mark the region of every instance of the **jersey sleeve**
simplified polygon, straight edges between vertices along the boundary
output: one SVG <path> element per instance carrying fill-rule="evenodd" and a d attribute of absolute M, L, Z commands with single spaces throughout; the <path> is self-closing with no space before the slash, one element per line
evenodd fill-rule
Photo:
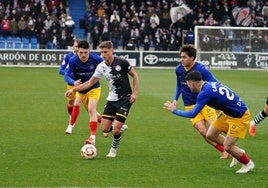
<path fill-rule="evenodd" d="M 193 109 L 187 111 L 181 110 L 179 110 L 175 109 L 172 113 L 176 115 L 188 118 L 193 118 L 201 111 L 204 106 L 205 105 L 199 104 L 195 103 L 197 104 L 195 104 Z"/>
<path fill-rule="evenodd" d="M 180 85 L 179 81 L 180 82 L 178 73 L 177 69 L 178 69 L 177 67 L 175 71 L 176 77 L 176 85 L 173 99 L 177 101 L 178 100 L 181 93 L 181 89 Z"/>
<path fill-rule="evenodd" d="M 194 118 L 204 107 L 207 103 L 210 95 L 209 88 L 210 87 L 204 86 L 203 85 L 202 91 L 198 94 L 196 102 L 194 106 L 191 110 L 187 111 L 179 110 L 175 109 L 172 113 L 176 115 L 188 118 Z"/>
<path fill-rule="evenodd" d="M 103 68 L 102 68 L 104 65 L 104 63 L 100 63 L 96 68 L 96 69 L 93 75 L 91 76 L 94 77 L 99 78 L 100 79 L 103 75 L 103 71 L 102 73 Z"/>
<path fill-rule="evenodd" d="M 69 61 L 68 65 L 67 65 L 64 77 L 64 80 L 70 85 L 74 85 L 75 80 L 72 78 L 73 73 L 74 69 L 73 67 L 74 67 L 73 63 L 74 65 L 73 61 Z"/>
<path fill-rule="evenodd" d="M 67 64 L 65 60 L 65 58 L 64 58 L 59 68 L 59 74 L 64 76 L 65 75 L 65 71 Z"/>
<path fill-rule="evenodd" d="M 64 59 L 63 59 L 61 64 L 59 68 L 59 74 L 64 76 L 65 75 L 65 71 L 67 66 L 70 59 L 73 55 L 73 52 L 70 52 L 66 55 L 65 55 Z"/>
<path fill-rule="evenodd" d="M 200 71 L 202 75 L 204 81 L 211 82 L 219 82 L 211 72 L 210 72 L 204 65 Z"/>

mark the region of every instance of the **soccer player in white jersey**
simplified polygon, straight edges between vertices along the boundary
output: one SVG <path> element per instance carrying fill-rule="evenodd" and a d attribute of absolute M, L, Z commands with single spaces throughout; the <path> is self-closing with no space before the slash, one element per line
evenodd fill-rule
<path fill-rule="evenodd" d="M 101 54 L 104 60 L 103 62 L 98 65 L 95 72 L 92 77 L 88 81 L 83 84 L 66 91 L 65 96 L 67 97 L 76 91 L 80 91 L 89 88 L 101 79 L 101 77 L 105 77 L 108 83 L 109 87 L 109 92 L 102 116 L 102 129 L 103 133 L 107 133 L 112 132 L 112 144 L 109 152 L 105 157 L 110 158 L 116 157 L 117 153 L 117 149 L 119 145 L 121 139 L 122 133 L 128 128 L 124 124 L 127 118 L 130 109 L 133 103 L 136 101 L 138 92 L 138 75 L 134 69 L 127 60 L 113 55 L 114 51 L 113 45 L 111 41 L 103 41 L 99 46 Z M 131 86 L 129 78 L 129 74 L 132 79 L 132 88 Z"/>

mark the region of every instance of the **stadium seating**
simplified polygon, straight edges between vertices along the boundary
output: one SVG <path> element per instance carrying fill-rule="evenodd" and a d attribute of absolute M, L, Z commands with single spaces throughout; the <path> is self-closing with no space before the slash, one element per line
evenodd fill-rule
<path fill-rule="evenodd" d="M 17 49 L 21 49 L 22 45 L 22 42 L 20 37 L 16 37 L 14 43 L 14 48 Z"/>
<path fill-rule="evenodd" d="M 27 38 L 22 38 L 22 41 L 23 49 L 29 49 L 30 47 L 29 43 L 30 45 L 29 40 L 28 38 Z"/>
<path fill-rule="evenodd" d="M 0 47 L 1 49 L 5 49 L 5 41 L 0 41 Z"/>
<path fill-rule="evenodd" d="M 31 49 L 37 49 L 38 45 L 38 41 L 36 37 L 32 37 L 34 38 L 31 38 Z"/>
<path fill-rule="evenodd" d="M 1 36 L 0 37 L 0 48 L 3 49 L 5 48 L 6 44 L 6 43 L 5 39 Z"/>
<path fill-rule="evenodd" d="M 9 49 L 13 49 L 14 47 L 14 42 L 12 37 L 7 37 L 6 44 L 6 48 Z"/>
<path fill-rule="evenodd" d="M 80 19 L 83 18 L 86 11 L 86 6 L 85 1 L 69 0 L 69 7 L 72 7 L 69 10 L 70 15 L 75 23 L 74 33 L 76 34 L 77 38 L 82 39 L 86 39 L 85 30 L 85 29 L 80 28 L 79 23 Z"/>

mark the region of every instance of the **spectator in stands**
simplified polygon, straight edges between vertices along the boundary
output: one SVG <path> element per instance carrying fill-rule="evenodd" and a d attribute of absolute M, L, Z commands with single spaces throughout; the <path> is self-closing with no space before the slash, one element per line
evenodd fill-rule
<path fill-rule="evenodd" d="M 158 16 L 154 13 L 153 13 L 149 20 L 149 25 L 150 23 L 149 30 L 149 34 L 151 35 L 153 43 L 155 44 L 156 43 L 155 38 L 155 34 L 160 22 L 160 20 Z"/>
<path fill-rule="evenodd" d="M 159 18 L 160 18 L 160 27 L 163 29 L 169 29 L 170 24 L 171 26 L 170 11 L 170 7 L 169 7 L 167 2 L 165 2 L 163 6 L 162 14 L 161 14 Z M 193 23 L 192 21 L 191 23 Z"/>
<path fill-rule="evenodd" d="M 28 20 L 27 21 L 27 28 L 28 32 L 27 30 L 29 38 L 30 39 L 34 37 L 36 37 L 35 30 L 35 20 L 31 17 L 33 16 L 29 16 Z"/>
<path fill-rule="evenodd" d="M 6 7 L 5 6 L 1 0 L 0 3 L 0 17 L 3 17 L 5 12 Z"/>
<path fill-rule="evenodd" d="M 147 18 L 149 18 L 155 13 L 152 6 L 150 4 L 147 8 L 146 15 Z"/>
<path fill-rule="evenodd" d="M 138 51 L 139 49 L 139 48 L 140 44 L 139 46 L 140 40 L 139 42 L 140 38 L 140 33 L 139 28 L 138 28 L 135 26 L 133 26 L 130 31 L 130 37 L 131 41 L 135 44 L 135 48 L 136 46 Z"/>
<path fill-rule="evenodd" d="M 115 18 L 112 22 L 108 23 L 111 33 L 117 26 L 118 30 L 120 26 L 120 22 Z"/>
<path fill-rule="evenodd" d="M 148 35 L 145 35 L 143 42 L 144 48 L 145 51 L 150 50 L 151 43 L 150 39 Z"/>
<path fill-rule="evenodd" d="M 128 13 L 127 7 L 125 3 L 123 3 L 120 9 L 119 14 L 120 18 L 123 18 L 121 19 L 125 18 L 126 14 L 127 11 Z"/>
<path fill-rule="evenodd" d="M 67 41 L 68 45 L 67 43 L 68 46 L 67 47 L 69 50 L 72 49 L 73 44 L 76 38 L 77 37 L 73 34 L 75 33 L 69 33 L 67 37 Z"/>
<path fill-rule="evenodd" d="M 18 22 L 17 22 L 15 17 L 13 17 L 11 21 L 10 29 L 11 35 L 11 36 L 15 38 L 16 37 L 18 36 L 18 30 L 19 30 L 18 26 Z"/>
<path fill-rule="evenodd" d="M 96 50 L 99 44 L 101 32 L 99 29 L 100 28 L 96 25 L 95 24 L 92 34 L 92 39 L 93 47 L 92 45 L 94 51 L 95 50 Z"/>
<path fill-rule="evenodd" d="M 140 29 L 140 43 L 141 45 L 145 44 L 143 42 L 146 35 L 149 35 L 149 25 L 146 18 L 144 17 L 141 18 L 141 23 L 139 27 Z"/>
<path fill-rule="evenodd" d="M 67 20 L 65 23 L 67 30 L 68 33 L 73 33 L 73 31 L 75 27 L 75 22 L 73 21 L 71 16 L 69 16 L 68 15 Z"/>
<path fill-rule="evenodd" d="M 31 8 L 30 3 L 26 3 L 25 7 L 24 8 L 24 13 L 25 17 L 27 17 L 31 15 Z"/>
<path fill-rule="evenodd" d="M 100 5 L 97 10 L 97 16 L 100 17 L 101 17 L 106 14 L 106 12 L 103 6 L 101 5 Z"/>
<path fill-rule="evenodd" d="M 67 13 L 66 8 L 63 3 L 62 0 L 59 4 L 59 6 L 57 8 L 57 12 L 56 15 L 58 19 L 60 16 L 60 15 L 65 14 Z"/>
<path fill-rule="evenodd" d="M 115 21 L 117 21 L 119 23 L 121 21 L 120 16 L 119 16 L 117 11 L 115 10 L 114 10 L 112 15 L 110 17 L 110 21 L 109 19 L 110 23 L 111 23 Z"/>
<path fill-rule="evenodd" d="M 138 28 L 140 27 L 141 22 L 138 16 L 138 13 L 135 13 L 135 14 L 131 20 L 130 23 L 130 27 L 133 27 L 134 26 Z"/>
<path fill-rule="evenodd" d="M 92 16 L 90 15 L 89 15 L 85 22 L 85 29 L 87 36 L 87 40 L 91 46 L 92 40 L 92 34 L 94 29 L 95 21 L 94 21 Z"/>
<path fill-rule="evenodd" d="M 128 23 L 125 23 L 125 25 L 122 29 L 122 34 L 121 32 L 122 36 L 122 49 L 125 50 L 127 44 L 130 39 L 130 28 Z"/>
<path fill-rule="evenodd" d="M 180 38 L 178 38 L 172 33 L 171 32 L 170 41 L 170 46 L 169 47 L 170 51 L 178 51 L 179 50 L 181 45 L 181 41 L 178 39 Z"/>
<path fill-rule="evenodd" d="M 102 41 L 106 41 L 110 40 L 110 33 L 108 25 L 108 22 L 107 22 L 103 24 L 105 25 L 104 26 L 102 32 L 101 39 Z"/>
<path fill-rule="evenodd" d="M 162 18 L 163 11 L 163 7 L 161 1 L 156 1 L 154 5 L 154 10 L 155 14 L 159 17 L 159 21 L 161 16 Z M 160 22 L 159 23 L 160 25 Z"/>
<path fill-rule="evenodd" d="M 42 29 L 41 33 L 37 35 L 37 36 L 39 43 L 39 49 L 47 49 L 47 44 L 49 40 L 49 38 L 48 37 L 45 29 Z"/>
<path fill-rule="evenodd" d="M 195 26 L 197 25 L 197 17 L 194 11 L 192 10 L 191 9 L 190 13 L 185 16 L 186 25 L 186 29 L 189 30 L 191 28 L 193 32 Z"/>
<path fill-rule="evenodd" d="M 18 21 L 20 17 L 20 16 L 15 9 L 13 9 L 9 18 L 11 21 L 14 17 L 16 21 Z"/>
<path fill-rule="evenodd" d="M 27 31 L 27 20 L 26 22 L 24 15 L 23 18 L 22 16 L 18 22 L 18 30 L 19 28 L 18 32 L 20 37 L 22 38 L 26 38 L 28 34 Z"/>
<path fill-rule="evenodd" d="M 58 21 L 58 17 L 57 17 L 55 12 L 52 12 L 50 18 L 52 22 L 52 24 L 55 23 L 59 22 Z"/>
<path fill-rule="evenodd" d="M 34 28 L 36 35 L 42 34 L 41 33 L 42 29 L 44 28 L 44 24 L 41 18 L 42 17 L 38 17 L 35 24 L 35 30 Z"/>
<path fill-rule="evenodd" d="M 47 7 L 50 14 L 52 13 L 50 12 L 54 12 L 53 11 L 57 9 L 55 8 L 59 6 L 59 4 L 60 0 L 49 0 L 47 4 Z"/>
<path fill-rule="evenodd" d="M 46 19 L 44 21 L 44 28 L 49 36 L 50 32 L 51 34 L 51 29 L 50 31 L 53 21 L 51 20 L 49 15 L 47 15 Z"/>
<path fill-rule="evenodd" d="M 59 19 L 58 23 L 61 28 L 64 28 L 65 26 L 66 18 L 65 20 L 65 16 L 66 15 L 62 14 Z"/>
<path fill-rule="evenodd" d="M 118 49 L 118 47 L 120 42 L 120 38 L 121 32 L 120 34 L 119 26 L 115 26 L 111 32 L 111 40 L 114 46 L 114 49 Z"/>
<path fill-rule="evenodd" d="M 235 32 L 232 30 L 225 30 L 224 37 L 225 41 L 224 39 L 224 46 L 225 50 L 229 50 L 231 51 L 233 46 L 233 42 L 235 39 Z M 231 21 L 232 20 L 228 19 L 224 22 L 223 26 L 229 27 L 230 25 L 231 27 Z"/>
<path fill-rule="evenodd" d="M 126 47 L 126 50 L 135 50 L 135 45 L 133 41 L 134 40 L 129 40 Z"/>
<path fill-rule="evenodd" d="M 7 15 L 5 15 L 4 18 L 3 18 L 1 23 L 2 27 L 3 37 L 8 38 L 6 37 L 10 36 L 10 30 L 11 24 L 10 20 L 9 20 Z"/>
<path fill-rule="evenodd" d="M 194 37 L 195 39 L 195 35 L 192 29 L 193 28 L 188 28 L 190 29 L 186 32 L 185 43 L 188 44 L 194 44 L 194 39 L 195 41 Z"/>
<path fill-rule="evenodd" d="M 68 31 L 67 33 L 66 29 L 62 28 L 60 35 L 59 42 L 59 48 L 62 49 L 68 49 L 69 42 L 68 39 L 69 39 L 68 36 Z"/>
<path fill-rule="evenodd" d="M 210 41 L 211 43 L 209 36 L 206 34 L 204 34 L 204 35 L 201 42 L 201 50 L 204 51 L 209 51 L 210 49 Z"/>
<path fill-rule="evenodd" d="M 268 2 L 267 0 L 262 8 L 262 15 L 264 19 L 264 20 L 268 20 Z"/>
<path fill-rule="evenodd" d="M 8 4 L 10 3 L 6 4 L 6 9 L 4 14 L 6 15 L 9 20 L 10 15 L 11 17 L 11 12 L 12 12 L 10 4 Z"/>
<path fill-rule="evenodd" d="M 162 35 L 158 32 L 156 32 L 155 35 L 155 41 L 154 45 L 155 47 L 155 51 L 160 51 L 161 50 L 161 46 L 162 42 L 161 37 L 160 35 Z"/>
<path fill-rule="evenodd" d="M 50 49 L 58 49 L 59 47 L 59 39 L 60 37 L 57 29 L 55 28 L 54 28 L 49 36 L 49 41 Z"/>
<path fill-rule="evenodd" d="M 38 17 L 39 17 L 43 20 L 41 21 L 45 21 L 47 19 L 47 15 L 46 10 L 43 6 L 41 9 L 40 7 L 40 12 L 37 12 Z M 39 7 L 37 3 L 36 7 L 37 5 L 36 10 L 39 10 Z"/>
<path fill-rule="evenodd" d="M 84 16 L 84 19 L 87 20 L 90 18 L 88 17 L 92 17 L 92 18 L 95 22 L 96 16 L 96 12 L 94 10 L 93 6 L 88 6 Z"/>
<path fill-rule="evenodd" d="M 170 34 L 168 30 L 169 29 L 163 28 L 161 36 L 161 47 L 163 51 L 168 51 L 169 44 L 170 40 Z"/>

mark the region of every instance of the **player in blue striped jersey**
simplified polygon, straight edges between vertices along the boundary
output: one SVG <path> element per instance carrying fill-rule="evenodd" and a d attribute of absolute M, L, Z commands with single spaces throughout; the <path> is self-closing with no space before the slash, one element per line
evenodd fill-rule
<path fill-rule="evenodd" d="M 208 139 L 217 143 L 224 146 L 224 149 L 234 157 L 229 167 L 235 166 L 238 162 L 242 163 L 242 168 L 235 172 L 238 173 L 246 173 L 254 169 L 255 166 L 252 160 L 248 157 L 244 151 L 235 145 L 237 140 L 245 137 L 250 120 L 250 113 L 248 108 L 246 104 L 241 100 L 239 96 L 226 86 L 225 86 L 218 82 L 206 82 L 202 80 L 202 74 L 198 71 L 192 71 L 186 75 L 186 82 L 190 89 L 193 93 L 197 93 L 197 99 L 193 109 L 186 111 L 181 110 L 177 110 L 175 105 L 171 102 L 167 101 L 164 105 L 164 109 L 165 108 L 173 113 L 173 114 L 184 117 L 191 118 L 195 117 L 204 107 L 206 105 L 221 111 L 217 118 L 208 129 L 206 136 Z M 227 134 L 224 139 L 220 136 L 222 132 Z"/>
<path fill-rule="evenodd" d="M 183 45 L 180 50 L 181 56 L 181 64 L 177 66 L 175 70 L 176 72 L 176 86 L 173 103 L 176 107 L 180 94 L 181 95 L 186 110 L 192 109 L 196 101 L 197 94 L 191 92 L 189 87 L 187 86 L 185 78 L 188 73 L 193 70 L 197 70 L 201 72 L 202 76 L 205 81 L 213 81 L 217 82 L 217 79 L 213 75 L 204 65 L 197 61 L 195 61 L 197 53 L 196 48 L 192 45 Z M 224 147 L 207 139 L 206 136 L 207 128 L 216 118 L 216 114 L 215 110 L 205 105 L 201 112 L 191 119 L 191 122 L 194 128 L 200 133 L 207 143 L 208 143 L 221 152 L 221 158 L 228 158 L 231 156 L 226 152 L 224 151 Z"/>
<path fill-rule="evenodd" d="M 66 69 L 69 63 L 70 58 L 76 54 L 78 49 L 78 42 L 81 40 L 77 39 L 74 41 L 73 47 L 72 45 L 73 50 L 67 54 L 66 55 L 63 60 L 59 68 L 59 74 L 64 76 L 66 71 Z M 73 111 L 74 102 L 75 100 L 76 92 L 75 92 L 69 97 L 67 98 L 68 102 L 66 106 L 69 116 L 69 124 L 70 124 Z M 67 82 L 67 90 L 71 89 L 73 86 L 73 84 Z M 70 134 L 72 132 L 67 132 L 67 134 Z M 70 76 L 74 79 L 73 75 Z M 75 121 L 72 123 L 75 124 Z M 78 117 L 78 114 L 77 115 Z"/>
<path fill-rule="evenodd" d="M 95 71 L 97 65 L 104 60 L 98 55 L 90 52 L 89 43 L 85 40 L 81 40 L 78 44 L 78 48 L 77 55 L 75 55 L 70 59 L 67 67 L 67 71 L 65 73 L 65 81 L 70 84 L 77 86 L 89 80 Z M 66 133 L 71 132 L 78 114 L 79 114 L 80 109 L 79 105 L 81 100 L 88 113 L 90 118 L 89 122 L 90 136 L 85 142 L 88 144 L 95 144 L 95 140 L 98 120 L 98 114 L 96 109 L 98 101 L 100 97 L 101 91 L 100 83 L 96 82 L 93 86 L 87 89 L 77 92 L 75 100 L 71 120 L 66 130 Z"/>

